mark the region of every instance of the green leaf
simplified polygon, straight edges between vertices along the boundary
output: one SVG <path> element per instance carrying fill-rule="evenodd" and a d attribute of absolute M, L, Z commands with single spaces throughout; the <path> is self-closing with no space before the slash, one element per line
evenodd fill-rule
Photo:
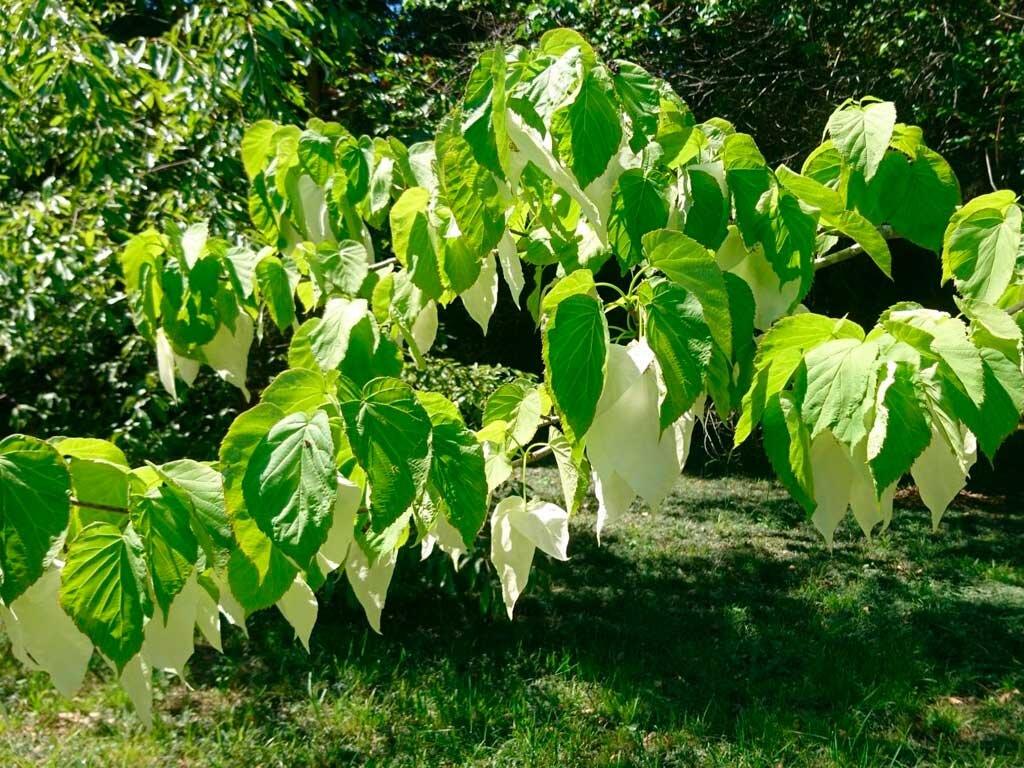
<path fill-rule="evenodd" d="M 228 578 L 232 592 L 246 611 L 252 612 L 273 605 L 292 586 L 297 570 L 260 529 L 246 509 L 243 487 L 243 481 L 253 453 L 272 427 L 286 415 L 282 409 L 270 402 L 263 403 L 239 415 L 232 423 L 220 447 L 219 460 L 223 469 L 225 505 L 238 547 L 232 551 L 228 564 Z M 290 372 L 285 372 L 277 380 L 285 379 Z"/>
<path fill-rule="evenodd" d="M 953 216 L 945 233 L 942 255 L 944 281 L 953 278 L 958 291 L 965 296 L 992 304 L 999 300 L 1012 280 L 1022 240 L 1021 228 L 1022 218 L 1021 208 L 1016 204 L 1012 192 L 1002 191 L 975 198 Z"/>
<path fill-rule="evenodd" d="M 978 406 L 977 398 L 969 398 L 957 390 L 950 391 L 950 398 L 954 406 L 954 412 L 976 434 L 979 445 L 990 461 L 994 461 L 996 453 L 1005 438 L 1017 429 L 1024 409 L 1024 379 L 1018 366 L 994 349 L 983 347 L 980 351 L 983 373 L 982 405 Z"/>
<path fill-rule="evenodd" d="M 86 526 L 69 547 L 61 578 L 61 605 L 78 627 L 120 671 L 138 653 L 142 646 L 144 620 L 151 612 L 146 586 L 146 569 L 143 557 L 143 544 L 130 525 L 123 531 L 111 523 L 97 522 Z"/>
<path fill-rule="evenodd" d="M 653 298 L 647 306 L 647 340 L 655 355 L 663 377 L 666 392 L 660 406 L 660 426 L 663 431 L 689 410 L 704 388 L 704 374 L 711 358 L 713 342 L 710 330 L 704 320 L 703 313 L 696 297 L 680 287 L 663 282 L 655 288 Z"/>
<path fill-rule="evenodd" d="M 561 432 L 552 426 L 550 430 L 549 444 L 557 466 L 566 509 L 571 515 L 579 510 L 586 495 L 590 471 L 583 444 L 578 443 L 573 447 Z"/>
<path fill-rule="evenodd" d="M 274 136 L 279 126 L 271 120 L 261 120 L 254 123 L 247 128 L 241 142 L 241 152 L 243 165 L 246 173 L 250 180 L 254 179 L 266 166 L 268 161 L 274 154 L 273 148 L 275 144 Z"/>
<path fill-rule="evenodd" d="M 752 246 L 761 236 L 763 213 L 759 208 L 759 201 L 772 186 L 771 174 L 759 149 L 751 136 L 741 133 L 735 133 L 726 137 L 722 147 L 721 155 L 727 182 L 735 207 L 736 222 L 747 245 Z"/>
<path fill-rule="evenodd" d="M 206 553 L 208 563 L 223 569 L 235 545 L 225 506 L 223 480 L 222 474 L 206 464 L 187 459 L 183 459 L 165 464 L 157 468 L 157 472 L 171 488 L 178 492 L 189 505 L 192 530 Z"/>
<path fill-rule="evenodd" d="M 546 380 L 564 425 L 571 431 L 575 440 L 582 439 L 593 420 L 604 382 L 609 338 L 607 323 L 600 302 L 588 295 L 580 293 L 569 296 L 558 303 L 549 317 L 543 332 L 543 352 Z"/>
<path fill-rule="evenodd" d="M 0 441 L 0 537 L 0 597 L 8 606 L 42 575 L 68 526 L 70 511 L 69 504 L 70 482 L 68 471 L 55 448 L 37 439 L 18 435 L 12 435 Z"/>
<path fill-rule="evenodd" d="M 408 385 L 394 378 L 379 378 L 370 381 L 360 391 L 349 383 L 341 388 L 340 399 L 348 438 L 358 463 L 367 473 L 371 491 L 370 521 L 374 532 L 381 533 L 402 517 L 426 486 L 430 470 L 432 424 L 428 415 Z"/>
<path fill-rule="evenodd" d="M 851 339 L 836 339 L 824 343 L 809 351 L 804 359 L 807 373 L 806 393 L 802 405 L 802 417 L 810 425 L 812 439 L 827 429 L 840 441 L 851 449 L 866 436 L 865 415 L 872 402 L 870 395 L 876 382 L 876 363 L 878 356 L 878 347 L 874 342 Z"/>
<path fill-rule="evenodd" d="M 922 247 L 937 252 L 941 251 L 944 231 L 960 200 L 960 187 L 955 175 L 949 165 L 939 154 L 921 145 L 917 150 L 916 158 L 911 161 L 901 153 L 890 151 L 880 165 L 877 173 L 868 186 L 868 194 L 877 198 L 877 223 L 887 221 L 901 236 Z M 870 219 L 871 212 L 861 209 Z"/>
<path fill-rule="evenodd" d="M 266 303 L 268 311 L 272 319 L 279 329 L 283 330 L 291 326 L 295 319 L 295 306 L 291 286 L 283 264 L 280 259 L 272 255 L 267 255 L 259 262 L 256 268 L 256 280 L 261 294 Z"/>
<path fill-rule="evenodd" d="M 625 270 L 639 263 L 642 259 L 642 238 L 646 233 L 667 226 L 669 212 L 667 179 L 662 174 L 646 173 L 641 169 L 629 169 L 620 176 L 613 191 L 610 212 L 608 218 L 608 233 L 621 268 Z"/>
<path fill-rule="evenodd" d="M 575 100 L 564 112 L 568 130 L 561 137 L 558 147 L 563 160 L 571 167 L 581 187 L 585 187 L 604 173 L 610 160 L 617 153 L 622 137 L 622 130 L 619 115 L 612 100 L 608 94 L 608 85 L 591 73 L 584 78 Z M 551 132 L 557 136 L 559 130 L 557 118 Z"/>
<path fill-rule="evenodd" d="M 445 290 L 442 278 L 437 234 L 431 226 L 429 216 L 430 192 L 422 187 L 411 187 L 404 192 L 391 209 L 390 218 L 394 252 L 400 264 L 407 269 L 413 281 L 427 296 L 436 300 L 441 298 Z"/>
<path fill-rule="evenodd" d="M 764 215 L 760 222 L 759 240 L 764 246 L 765 256 L 775 272 L 783 282 L 799 278 L 804 282 L 799 296 L 804 296 L 813 276 L 813 258 L 816 242 L 817 218 L 802 209 L 796 197 L 789 193 L 775 188 L 761 200 L 759 208 Z"/>
<path fill-rule="evenodd" d="M 430 417 L 432 429 L 429 481 L 434 494 L 443 502 L 443 508 L 450 522 L 460 534 L 467 547 L 471 547 L 487 515 L 488 490 L 486 480 L 483 450 L 474 433 L 466 427 L 456 407 L 439 393 L 417 393 L 420 402 Z"/>
<path fill-rule="evenodd" d="M 842 158 L 831 140 L 826 140 L 808 155 L 801 168 L 801 174 L 831 189 L 836 190 L 840 187 L 842 170 Z"/>
<path fill-rule="evenodd" d="M 507 433 L 514 443 L 521 448 L 527 447 L 539 428 L 542 417 L 542 400 L 537 387 L 524 379 L 504 384 L 494 391 L 485 404 L 482 422 L 484 426 L 500 421 L 505 423 Z"/>
<path fill-rule="evenodd" d="M 497 184 L 492 174 L 475 160 L 470 146 L 462 136 L 455 132 L 454 120 L 450 120 L 438 131 L 437 140 L 438 172 L 440 187 L 461 233 L 459 237 L 446 240 L 446 253 L 443 266 L 450 285 L 457 294 L 473 286 L 478 276 L 483 257 L 496 247 L 505 228 L 504 209 L 498 198 Z"/>
<path fill-rule="evenodd" d="M 943 313 L 908 304 L 895 306 L 883 314 L 881 320 L 882 326 L 897 339 L 909 345 L 931 360 L 938 361 L 942 367 L 942 371 L 958 390 L 980 407 L 984 401 L 984 374 L 980 351 L 969 341 L 964 323 Z"/>
<path fill-rule="evenodd" d="M 889 146 L 896 120 L 896 108 L 891 102 L 873 102 L 866 105 L 847 104 L 834 111 L 827 122 L 827 129 L 837 150 L 845 162 L 855 169 L 864 171 L 865 180 L 870 180 L 877 170 Z"/>
<path fill-rule="evenodd" d="M 349 349 L 352 344 L 369 346 L 369 349 L 353 350 L 353 354 L 372 355 L 375 337 L 374 329 L 369 312 L 369 307 L 365 299 L 353 299 L 336 298 L 328 301 L 321 320 L 309 334 L 312 354 L 322 370 L 326 371 L 338 369 L 349 354 Z M 362 333 L 356 331 L 361 324 L 366 326 Z"/>
<path fill-rule="evenodd" d="M 242 483 L 247 510 L 259 527 L 281 551 L 306 571 L 325 540 L 331 524 L 337 480 L 334 465 L 334 444 L 327 415 L 324 411 L 318 410 L 310 417 L 303 413 L 290 414 L 277 422 L 253 452 Z"/>
<path fill-rule="evenodd" d="M 324 375 L 317 371 L 302 369 L 291 369 L 283 372 L 274 378 L 262 394 L 262 403 L 276 405 L 284 415 L 299 412 L 311 414 L 331 401 L 332 389 Z"/>
<path fill-rule="evenodd" d="M 810 463 L 811 441 L 810 434 L 800 415 L 800 408 L 791 392 L 779 392 L 769 398 L 763 413 L 763 430 L 765 451 L 778 478 L 797 502 L 810 514 L 815 510 L 813 477 Z"/>
<path fill-rule="evenodd" d="M 615 91 L 630 119 L 632 130 L 629 147 L 635 152 L 639 152 L 657 136 L 660 101 L 660 82 L 637 64 L 618 59 L 614 63 L 616 71 L 612 78 Z"/>
<path fill-rule="evenodd" d="M 138 496 L 133 499 L 132 524 L 141 538 L 156 601 L 161 609 L 166 624 L 171 604 L 184 587 L 192 572 L 198 556 L 198 543 L 190 525 L 190 509 L 169 488 L 161 488 L 144 496 Z"/>
<path fill-rule="evenodd" d="M 891 278 L 891 254 L 885 240 L 873 224 L 856 211 L 847 210 L 842 196 L 838 193 L 810 178 L 796 173 L 783 165 L 776 170 L 776 175 L 782 184 L 805 203 L 820 210 L 822 221 L 856 241 L 887 276 Z"/>
<path fill-rule="evenodd" d="M 1024 338 L 1022 338 L 1022 329 L 1006 311 L 985 303 L 968 299 L 958 299 L 957 304 L 965 315 L 971 322 L 971 339 L 976 346 L 993 348 L 1015 363 L 1020 363 L 1024 352 Z"/>
<path fill-rule="evenodd" d="M 298 157 L 302 168 L 313 180 L 318 186 L 323 186 L 331 176 L 334 168 L 334 152 L 331 140 L 327 137 L 310 130 L 302 131 L 298 144 Z"/>
<path fill-rule="evenodd" d="M 727 235 L 727 226 L 730 212 L 727 199 L 717 179 L 710 173 L 690 167 L 687 171 L 690 189 L 690 205 L 686 212 L 684 231 L 687 235 L 713 250 L 718 250 Z"/>
<path fill-rule="evenodd" d="M 329 241 L 320 244 L 313 253 L 308 256 L 310 270 L 321 294 L 328 297 L 340 295 L 351 296 L 359 292 L 369 274 L 369 258 L 365 244 L 352 240 L 343 240 L 337 243 Z"/>
<path fill-rule="evenodd" d="M 670 280 L 695 296 L 701 305 L 704 320 L 710 330 L 715 341 L 727 356 L 732 356 L 732 340 L 729 298 L 724 279 L 713 252 L 681 232 L 662 229 L 649 233 L 643 239 L 644 250 L 650 263 L 664 273 Z"/>
<path fill-rule="evenodd" d="M 868 456 L 878 495 L 908 472 L 932 439 L 925 401 L 920 391 L 916 373 L 913 367 L 905 362 L 889 362 L 885 377 L 878 388 L 875 419 L 868 441 Z"/>
<path fill-rule="evenodd" d="M 755 361 L 756 374 L 750 388 L 743 398 L 741 414 L 737 423 L 734 440 L 736 445 L 742 444 L 759 422 L 767 399 L 784 388 L 797 370 L 805 356 L 810 350 L 831 339 L 864 339 L 864 331 L 850 320 L 831 318 L 811 312 L 782 318 L 760 339 Z"/>

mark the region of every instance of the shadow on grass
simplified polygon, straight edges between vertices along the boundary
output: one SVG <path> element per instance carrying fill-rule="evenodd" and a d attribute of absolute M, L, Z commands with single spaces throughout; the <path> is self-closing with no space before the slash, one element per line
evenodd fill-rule
<path fill-rule="evenodd" d="M 587 719 L 599 730 L 628 722 L 645 733 L 684 731 L 696 740 L 747 743 L 823 741 L 841 756 L 906 758 L 908 749 L 929 750 L 944 739 L 965 740 L 986 755 L 1023 755 L 1024 725 L 977 719 L 967 727 L 958 715 L 932 716 L 936 701 L 984 701 L 998 692 L 1024 687 L 1024 589 L 988 578 L 992 567 L 1014 574 L 1024 562 L 1024 515 L 1019 504 L 993 504 L 951 511 L 939 534 L 930 533 L 925 512 L 900 510 L 893 530 L 871 544 L 847 528 L 831 553 L 803 523 L 802 513 L 769 487 L 697 481 L 698 491 L 672 495 L 662 512 L 623 523 L 598 545 L 589 529 L 575 528 L 569 563 L 556 563 L 538 553 L 531 581 L 512 621 L 480 610 L 477 595 L 443 590 L 417 579 L 411 563 L 401 563 L 389 594 L 382 638 L 370 633 L 345 586 L 323 602 L 309 657 L 291 640 L 289 628 L 271 610 L 253 618 L 250 642 L 237 643 L 225 658 L 204 652 L 193 663 L 193 684 L 242 690 L 258 718 L 279 719 L 287 701 L 319 689 L 321 696 L 345 695 L 358 687 L 397 720 L 387 732 L 396 750 L 433 721 L 460 735 L 438 743 L 443 755 L 455 761 L 467 744 L 495 745 L 525 727 Z"/>

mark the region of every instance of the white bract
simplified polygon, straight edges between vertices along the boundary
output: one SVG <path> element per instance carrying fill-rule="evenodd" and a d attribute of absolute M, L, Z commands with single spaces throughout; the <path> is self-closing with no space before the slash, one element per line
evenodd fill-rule
<path fill-rule="evenodd" d="M 568 531 L 568 512 L 552 503 L 533 501 L 528 502 L 521 497 L 511 496 L 497 503 L 491 518 L 491 559 L 497 571 L 502 587 L 502 593 L 508 615 L 511 620 L 515 604 L 527 584 L 536 548 L 559 560 L 567 561 Z"/>

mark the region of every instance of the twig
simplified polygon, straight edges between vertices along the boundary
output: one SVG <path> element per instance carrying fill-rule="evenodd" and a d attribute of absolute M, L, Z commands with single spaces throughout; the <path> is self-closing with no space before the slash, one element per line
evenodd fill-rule
<path fill-rule="evenodd" d="M 383 270 L 397 263 L 397 257 L 392 257 L 369 265 L 369 269 L 375 271 Z"/>
<path fill-rule="evenodd" d="M 1005 310 L 1008 314 L 1013 315 L 1020 312 L 1024 309 L 1024 299 L 1011 306 Z"/>
<path fill-rule="evenodd" d="M 864 248 L 860 244 L 855 244 L 848 247 L 820 257 L 814 260 L 813 265 L 814 271 L 816 271 L 853 258 L 864 252 Z M 887 225 L 882 225 L 878 230 L 881 235 L 886 239 L 891 239 L 895 237 L 895 231 Z"/>
<path fill-rule="evenodd" d="M 114 506 L 82 501 L 74 497 L 70 497 L 70 503 L 73 505 L 86 508 L 115 513 L 128 515 L 130 513 L 128 509 L 121 507 Z"/>

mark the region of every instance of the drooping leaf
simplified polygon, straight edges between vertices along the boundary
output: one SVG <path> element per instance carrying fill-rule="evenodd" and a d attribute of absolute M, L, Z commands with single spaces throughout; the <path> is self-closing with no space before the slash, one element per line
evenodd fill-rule
<path fill-rule="evenodd" d="M 471 546 L 486 518 L 488 494 L 483 450 L 475 435 L 467 428 L 454 405 L 439 393 L 419 393 L 419 399 L 429 416 L 432 425 L 431 456 L 429 479 L 432 490 L 442 503 L 447 517 L 461 536 L 467 547 Z"/>
<path fill-rule="evenodd" d="M 351 385 L 343 386 L 340 396 L 347 435 L 356 459 L 368 476 L 371 494 L 370 521 L 374 531 L 380 533 L 399 520 L 425 488 L 430 473 L 431 443 L 431 425 L 430 418 L 408 385 L 396 379 L 380 378 L 370 381 L 360 390 Z"/>
<path fill-rule="evenodd" d="M 666 392 L 660 407 L 660 426 L 663 431 L 689 410 L 704 389 L 704 374 L 712 354 L 712 335 L 704 319 L 697 297 L 676 285 L 662 284 L 656 287 L 651 301 L 647 306 L 647 340 L 656 357 L 664 382 Z"/>
<path fill-rule="evenodd" d="M 168 614 L 172 603 L 192 574 L 198 555 L 198 544 L 190 524 L 190 509 L 168 488 L 161 488 L 143 496 L 138 496 L 133 500 L 132 523 L 141 538 L 155 598 L 165 618 Z"/>
<path fill-rule="evenodd" d="M 0 519 L 2 542 L 0 553 L 0 596 L 8 605 L 26 591 L 43 573 L 68 526 L 70 510 L 69 504 L 70 482 L 68 472 L 56 448 L 36 439 L 19 435 L 12 435 L 0 441 Z"/>
<path fill-rule="evenodd" d="M 142 646 L 144 619 L 151 611 L 146 586 L 146 568 L 143 558 L 143 544 L 130 525 L 123 531 L 110 523 L 96 522 L 85 527 L 68 548 L 66 563 L 62 572 L 61 605 L 79 628 L 120 671 Z"/>
<path fill-rule="evenodd" d="M 578 440 L 584 436 L 592 421 L 604 382 L 608 333 L 607 323 L 600 302 L 588 295 L 580 293 L 562 299 L 550 314 L 543 332 L 543 356 L 545 364 L 546 380 L 564 424 Z"/>
<path fill-rule="evenodd" d="M 723 275 L 711 251 L 683 233 L 669 230 L 657 230 L 646 235 L 643 240 L 644 250 L 650 263 L 659 269 L 673 282 L 695 296 L 700 303 L 704 320 L 710 330 L 715 341 L 727 356 L 732 355 L 732 342 L 729 298 Z"/>
<path fill-rule="evenodd" d="M 836 339 L 824 343 L 809 351 L 804 359 L 807 375 L 806 393 L 802 405 L 802 416 L 810 426 L 812 440 L 827 429 L 850 450 L 866 436 L 865 414 L 870 405 L 876 379 L 877 344 L 870 341 L 861 342 L 855 339 Z"/>
<path fill-rule="evenodd" d="M 286 416 L 274 425 L 253 452 L 242 483 L 245 502 L 250 515 L 260 528 L 280 550 L 304 569 L 308 568 L 324 541 L 331 524 L 336 486 L 336 473 L 334 467 L 334 444 L 327 415 L 323 410 L 317 410 L 310 417 L 301 412 Z"/>

